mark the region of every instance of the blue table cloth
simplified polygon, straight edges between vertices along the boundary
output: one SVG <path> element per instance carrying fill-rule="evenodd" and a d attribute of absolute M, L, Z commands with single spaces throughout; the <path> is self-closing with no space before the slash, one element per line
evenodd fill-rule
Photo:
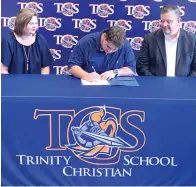
<path fill-rule="evenodd" d="M 80 80 L 70 76 L 10 75 L 4 75 L 2 79 L 2 161 L 2 186 L 139 186 L 196 186 L 196 78 L 145 77 L 136 77 L 140 87 L 112 86 L 82 86 Z"/>

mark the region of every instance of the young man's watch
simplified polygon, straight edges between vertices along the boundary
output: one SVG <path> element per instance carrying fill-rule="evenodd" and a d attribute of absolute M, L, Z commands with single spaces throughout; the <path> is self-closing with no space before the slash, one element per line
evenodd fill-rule
<path fill-rule="evenodd" d="M 117 75 L 118 77 L 118 69 L 114 69 L 113 72 L 116 78 Z"/>

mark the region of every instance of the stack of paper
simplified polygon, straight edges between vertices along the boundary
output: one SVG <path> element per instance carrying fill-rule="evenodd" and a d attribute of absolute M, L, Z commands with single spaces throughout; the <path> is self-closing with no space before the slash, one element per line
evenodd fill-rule
<path fill-rule="evenodd" d="M 94 82 L 92 82 L 85 80 L 81 79 L 82 86 L 83 85 L 89 85 L 87 86 L 92 85 L 110 85 L 108 81 L 106 80 L 102 80 Z"/>

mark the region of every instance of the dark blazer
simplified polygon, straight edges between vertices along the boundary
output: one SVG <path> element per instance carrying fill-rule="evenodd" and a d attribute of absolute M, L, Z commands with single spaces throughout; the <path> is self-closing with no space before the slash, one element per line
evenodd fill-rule
<path fill-rule="evenodd" d="M 151 75 L 160 76 L 166 76 L 166 71 L 167 63 L 166 59 L 165 38 L 162 29 L 161 29 L 157 31 L 149 34 L 145 36 L 139 53 L 137 58 L 137 62 L 136 66 L 138 75 L 151 76 Z M 175 75 L 178 76 L 196 76 L 196 35 L 193 34 L 185 31 L 181 28 L 180 33 L 178 40 L 176 58 L 176 64 Z"/>

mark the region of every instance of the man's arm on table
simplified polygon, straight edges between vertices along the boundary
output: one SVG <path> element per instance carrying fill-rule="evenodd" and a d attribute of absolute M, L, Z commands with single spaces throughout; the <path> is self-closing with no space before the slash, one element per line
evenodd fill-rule
<path fill-rule="evenodd" d="M 124 67 L 120 68 L 118 71 L 118 76 L 129 76 L 136 75 L 136 63 L 135 56 L 131 47 L 130 43 L 126 40 L 125 44 L 125 48 L 126 52 L 125 55 L 125 60 Z"/>
<path fill-rule="evenodd" d="M 88 60 L 88 56 L 89 52 L 88 46 L 85 45 L 84 41 L 79 41 L 76 46 L 75 46 L 73 51 L 70 56 L 68 63 L 68 71 L 74 76 L 78 78 L 83 79 L 89 81 L 96 81 L 100 80 L 100 75 L 95 72 L 93 72 L 89 73 L 82 69 L 84 68 L 81 67 L 85 67 L 86 64 Z"/>
<path fill-rule="evenodd" d="M 49 75 L 50 73 L 50 66 L 47 66 L 41 69 L 41 74 L 44 75 Z"/>
<path fill-rule="evenodd" d="M 1 65 L 1 74 L 9 74 L 8 70 L 8 66 L 7 68 L 2 62 Z"/>
<path fill-rule="evenodd" d="M 95 72 L 93 72 L 89 73 L 83 70 L 80 66 L 76 65 L 72 66 L 69 70 L 69 71 L 72 75 L 81 79 L 83 79 L 89 81 L 96 81 L 100 80 L 100 75 Z"/>
<path fill-rule="evenodd" d="M 128 76 L 137 75 L 128 67 L 123 67 L 119 69 L 118 70 L 118 76 Z M 109 80 L 115 77 L 115 75 L 114 70 L 109 70 L 101 74 L 101 79 L 104 80 Z"/>
<path fill-rule="evenodd" d="M 123 67 L 118 69 L 118 76 L 128 76 L 137 75 L 135 69 L 136 64 L 135 57 L 129 42 L 126 39 L 124 46 L 123 46 L 125 50 L 125 57 L 123 66 L 125 67 Z M 105 80 L 109 80 L 115 77 L 114 70 L 111 70 L 107 71 L 101 74 L 101 78 Z"/>

